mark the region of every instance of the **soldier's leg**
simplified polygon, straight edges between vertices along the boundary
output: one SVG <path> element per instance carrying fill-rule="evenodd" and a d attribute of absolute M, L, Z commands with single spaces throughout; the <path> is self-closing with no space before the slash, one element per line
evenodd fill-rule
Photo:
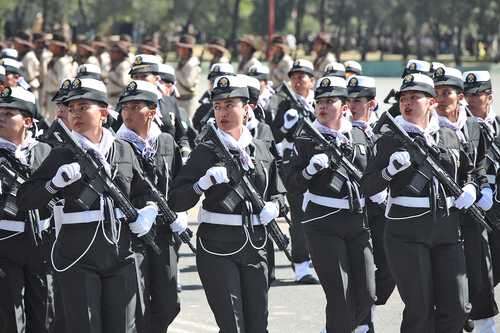
<path fill-rule="evenodd" d="M 258 333 L 267 331 L 268 317 L 268 284 L 269 286 L 268 275 L 267 254 L 265 249 L 258 251 L 250 248 L 246 253 L 241 268 L 241 278 L 244 318 L 245 316 L 245 333 Z"/>
<path fill-rule="evenodd" d="M 199 275 L 210 307 L 215 317 L 218 326 L 220 330 L 219 333 L 237 333 L 244 332 L 245 323 L 243 310 L 240 275 L 240 270 L 233 256 L 218 256 L 205 252 L 200 245 L 200 241 L 198 237 L 196 261 Z M 220 242 L 203 240 L 204 246 L 209 249 L 218 248 L 214 243 L 221 245 Z"/>
<path fill-rule="evenodd" d="M 5 259 L 0 259 L 0 332 L 9 332 L 18 333 L 25 332 L 26 326 L 25 308 L 23 299 L 24 275 L 22 268 L 18 265 Z"/>
<path fill-rule="evenodd" d="M 432 268 L 433 272 L 432 276 L 433 280 L 435 293 L 434 294 L 436 312 L 435 316 L 436 320 L 436 332 L 440 333 L 461 331 L 465 322 L 467 314 L 470 310 L 470 305 L 468 301 L 468 290 L 464 256 L 463 251 L 462 244 L 458 243 L 456 244 L 448 244 L 435 246 L 432 250 Z"/>
<path fill-rule="evenodd" d="M 25 266 L 24 270 L 25 284 L 24 299 L 26 310 L 27 332 L 36 333 L 47 333 L 49 325 L 48 310 L 48 281 L 47 277 L 48 271 L 47 263 L 44 259 L 42 252 L 47 251 L 47 244 L 43 244 L 38 247 L 33 249 L 29 264 Z"/>
<path fill-rule="evenodd" d="M 388 263 L 402 299 L 405 305 L 401 327 L 401 333 L 410 333 L 435 332 L 434 303 L 433 295 L 432 266 L 429 248 L 425 244 L 412 242 L 392 236 L 386 229 L 385 236 L 385 249 Z"/>

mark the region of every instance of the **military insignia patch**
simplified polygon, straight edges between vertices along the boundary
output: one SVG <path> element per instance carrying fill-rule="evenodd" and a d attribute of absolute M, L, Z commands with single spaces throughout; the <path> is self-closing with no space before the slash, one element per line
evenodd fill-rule
<path fill-rule="evenodd" d="M 143 60 L 141 56 L 136 56 L 134 63 L 134 65 L 141 65 L 143 62 Z"/>
<path fill-rule="evenodd" d="M 76 78 L 78 79 L 75 79 L 72 83 L 72 89 L 79 89 L 81 87 L 81 83 L 80 79 Z"/>
<path fill-rule="evenodd" d="M 221 88 L 225 88 L 229 87 L 229 79 L 225 77 L 220 78 L 217 84 L 217 87 Z"/>
<path fill-rule="evenodd" d="M 443 67 L 440 67 L 436 69 L 435 74 L 436 77 L 441 77 L 445 75 L 445 71 Z"/>
<path fill-rule="evenodd" d="M 324 78 L 320 83 L 320 87 L 325 88 L 325 87 L 329 87 L 331 83 L 330 79 L 328 78 Z"/>
<path fill-rule="evenodd" d="M 137 83 L 133 81 L 129 83 L 126 88 L 127 91 L 132 92 L 137 90 Z"/>
<path fill-rule="evenodd" d="M 407 84 L 413 82 L 414 80 L 414 76 L 410 74 L 408 75 L 406 75 L 403 80 L 403 84 Z"/>
<path fill-rule="evenodd" d="M 10 87 L 6 87 L 0 94 L 0 97 L 7 97 L 11 96 L 12 91 Z"/>
<path fill-rule="evenodd" d="M 355 87 L 358 86 L 358 79 L 354 77 L 352 78 L 350 79 L 352 80 L 350 80 L 348 85 L 351 87 Z"/>
<path fill-rule="evenodd" d="M 82 74 L 88 73 L 87 72 L 87 67 L 85 66 L 81 66 L 79 69 L 79 73 Z"/>
<path fill-rule="evenodd" d="M 299 60 L 298 60 L 294 62 L 293 67 L 301 67 L 301 64 Z"/>
<path fill-rule="evenodd" d="M 476 82 L 477 79 L 475 74 L 473 73 L 471 73 L 467 75 L 466 80 L 467 83 L 472 83 Z"/>
<path fill-rule="evenodd" d="M 66 80 L 62 83 L 61 89 L 68 90 L 70 89 L 71 85 L 71 80 L 68 79 Z"/>
<path fill-rule="evenodd" d="M 417 70 L 417 64 L 415 63 L 410 63 L 410 66 L 409 64 L 408 69 L 413 71 Z"/>

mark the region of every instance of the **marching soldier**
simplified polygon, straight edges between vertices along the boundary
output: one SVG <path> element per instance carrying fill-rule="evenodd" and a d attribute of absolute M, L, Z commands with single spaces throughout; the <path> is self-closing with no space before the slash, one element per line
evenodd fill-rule
<path fill-rule="evenodd" d="M 55 105 L 50 100 L 56 93 L 59 89 L 60 84 L 65 78 L 74 77 L 76 73 L 76 69 L 73 65 L 73 60 L 71 56 L 67 54 L 68 46 L 66 39 L 62 35 L 54 34 L 52 39 L 49 42 L 49 49 L 53 56 L 47 67 L 47 75 L 44 79 L 43 91 L 41 95 L 42 114 L 47 122 L 51 123 L 56 116 Z"/>
<path fill-rule="evenodd" d="M 257 44 L 254 36 L 250 35 L 243 35 L 239 40 L 239 44 L 238 48 L 239 54 L 239 61 L 238 65 L 237 72 L 243 74 L 247 74 L 249 68 L 261 62 L 256 58 L 255 53 L 257 50 Z"/>
<path fill-rule="evenodd" d="M 454 198 L 444 186 L 428 171 L 420 170 L 426 174 L 422 177 L 414 156 L 408 152 L 395 132 L 391 131 L 384 134 L 377 140 L 376 155 L 369 163 L 362 181 L 362 190 L 367 196 L 371 196 L 388 188 L 385 234 L 385 247 L 388 263 L 405 306 L 401 328 L 401 333 L 432 332 L 458 332 L 462 330 L 469 307 L 467 296 L 467 284 L 464 255 L 459 230 L 459 209 L 466 209 L 476 201 L 476 189 L 471 174 L 473 166 L 465 155 L 455 132 L 449 128 L 440 127 L 434 108 L 435 104 L 435 93 L 433 80 L 428 76 L 418 73 L 407 75 L 403 80 L 399 94 L 399 100 L 401 115 L 395 118 L 396 123 L 415 140 L 414 143 L 429 153 L 453 180 L 462 185 L 462 194 Z"/>
<path fill-rule="evenodd" d="M 248 98 L 248 89 L 238 76 L 221 76 L 215 81 L 212 93 L 218 135 L 242 168 L 249 171 L 251 181 L 262 198 L 266 202 L 263 209 L 259 211 L 245 198 L 232 205 L 223 201 L 233 190 L 229 182 L 228 171 L 214 151 L 214 144 L 210 141 L 199 144 L 192 153 L 188 161 L 174 181 L 170 201 L 174 210 L 185 211 L 196 205 L 203 193 L 205 198 L 199 217 L 200 224 L 197 234 L 197 252 L 196 259 L 198 271 L 209 304 L 221 332 L 266 332 L 268 324 L 268 263 L 266 247 L 268 239 L 265 225 L 278 216 L 279 208 L 272 200 L 280 196 L 284 190 L 278 177 L 275 161 L 264 142 L 253 138 L 244 124 Z"/>
<path fill-rule="evenodd" d="M 258 106 L 263 110 L 265 118 L 266 123 L 271 124 L 273 120 L 273 115 L 269 112 L 270 108 L 270 103 L 271 99 L 275 92 L 271 85 L 269 81 L 269 68 L 261 63 L 259 63 L 250 67 L 247 73 L 248 76 L 255 77 L 259 81 L 260 85 L 260 93 L 258 102 Z"/>
<path fill-rule="evenodd" d="M 125 222 L 123 213 L 109 197 L 107 193 L 96 193 L 96 197 L 85 197 L 80 194 L 89 189 L 88 179 L 80 165 L 74 151 L 64 145 L 53 149 L 45 161 L 20 189 L 18 203 L 21 209 L 34 209 L 45 206 L 56 194 L 64 198 L 64 206 L 55 213 L 56 225 L 60 224 L 60 230 L 53 246 L 52 261 L 63 302 L 66 331 L 76 333 L 113 332 L 136 333 L 135 317 L 137 282 L 131 243 L 136 236 L 141 237 L 149 232 L 158 212 L 156 205 L 151 204 L 139 209 L 137 220 Z M 80 147 L 102 165 L 107 175 L 125 195 L 132 198 L 147 195 L 146 186 L 137 175 L 142 172 L 132 148 L 128 143 L 115 138 L 113 134 L 101 126 L 108 116 L 106 90 L 103 82 L 92 79 L 75 79 L 64 102 L 69 105 L 69 120 L 74 138 Z M 81 202 L 90 208 L 82 209 Z"/>
<path fill-rule="evenodd" d="M 277 35 L 273 37 L 271 41 L 271 48 L 270 75 L 270 79 L 273 83 L 273 87 L 277 89 L 282 83 L 289 80 L 288 74 L 291 69 L 293 65 L 293 60 L 288 53 L 289 48 L 288 43 L 285 37 Z"/>
<path fill-rule="evenodd" d="M 9 87 L 14 87 L 19 86 L 21 85 L 22 75 L 21 69 L 22 65 L 23 64 L 18 61 L 10 58 L 3 58 L 1 61 L 2 65 L 5 69 L 6 74 L 5 77 L 5 84 Z M 22 88 L 26 89 L 26 87 Z"/>
<path fill-rule="evenodd" d="M 48 293 L 47 288 L 48 258 L 50 251 L 50 242 L 47 231 L 50 225 L 50 213 L 46 206 L 31 210 L 20 208 L 16 203 L 16 195 L 18 184 L 11 184 L 2 180 L 2 191 L 0 229 L 0 332 L 20 332 L 49 333 L 46 325 L 47 303 Z M 30 132 L 36 112 L 35 96 L 30 92 L 20 87 L 4 88 L 0 95 L 0 156 L 1 164 L 15 173 L 16 177 L 28 178 L 33 171 L 37 169 L 49 153 L 51 147 L 35 140 Z"/>
<path fill-rule="evenodd" d="M 494 296 L 495 272 L 498 268 L 499 258 L 499 231 L 494 231 L 488 234 L 479 227 L 471 225 L 471 221 L 464 221 L 469 230 L 464 236 L 469 282 L 472 307 L 470 317 L 474 322 L 475 331 L 489 333 L 495 332 L 495 322 L 494 318 L 498 313 L 498 307 Z M 493 143 L 499 146 L 500 140 L 500 120 L 491 106 L 492 100 L 492 89 L 490 73 L 486 71 L 473 71 L 463 73 L 464 94 L 470 111 L 475 120 L 479 122 L 482 133 L 486 138 L 488 147 Z M 487 184 L 482 183 L 478 205 L 484 210 L 491 221 L 497 221 L 498 208 L 497 201 L 498 194 L 495 194 L 495 203 L 493 207 L 493 198 L 497 183 L 498 165 L 500 157 L 495 154 L 493 148 L 488 148 L 484 166 Z M 439 74 L 439 68 L 435 74 Z"/>
<path fill-rule="evenodd" d="M 226 43 L 224 39 L 222 38 L 214 38 L 207 44 L 206 48 L 211 55 L 212 55 L 212 59 L 210 61 L 210 66 L 211 68 L 213 64 L 218 63 L 228 63 L 230 62 L 228 56 L 229 52 L 226 47 Z"/>
<path fill-rule="evenodd" d="M 110 68 L 107 79 L 107 85 L 110 105 L 117 106 L 118 98 L 125 87 L 130 80 L 129 71 L 133 63 L 129 59 L 129 49 L 126 43 L 120 41 L 113 44 L 110 51 L 110 59 L 111 61 Z"/>
<path fill-rule="evenodd" d="M 361 64 L 356 61 L 350 60 L 345 62 L 344 61 L 345 73 L 346 79 L 348 79 L 352 76 L 357 75 L 362 75 L 362 68 Z"/>
<path fill-rule="evenodd" d="M 324 32 L 320 32 L 313 41 L 313 46 L 312 48 L 316 55 L 316 57 L 314 60 L 314 76 L 316 80 L 323 76 L 325 68 L 328 64 L 336 62 L 335 55 L 331 52 L 332 44 L 332 38 L 330 34 Z"/>
<path fill-rule="evenodd" d="M 131 81 L 120 97 L 119 103 L 124 124 L 117 133 L 117 137 L 129 143 L 133 148 L 136 156 L 145 174 L 161 192 L 164 196 L 168 196 L 171 182 L 178 173 L 182 164 L 180 151 L 172 136 L 166 133 L 162 133 L 153 121 L 156 111 L 159 92 L 155 85 L 144 81 Z M 161 333 L 167 332 L 169 325 L 180 311 L 180 304 L 177 293 L 177 254 L 175 250 L 173 232 L 184 232 L 187 228 L 186 218 L 180 217 L 169 226 L 157 221 L 154 227 L 156 231 L 156 242 L 161 250 L 161 255 L 156 254 L 149 248 L 139 250 L 143 256 L 142 261 L 139 265 L 145 288 L 144 293 L 144 315 L 138 321 L 138 332 Z M 147 196 L 131 197 L 133 204 L 139 207 L 145 206 L 147 202 L 153 199 Z"/>
<path fill-rule="evenodd" d="M 293 151 L 294 133 L 296 125 L 300 118 L 307 118 L 312 121 L 314 118 L 314 88 L 313 66 L 311 62 L 303 59 L 299 59 L 293 65 L 288 74 L 291 81 L 291 88 L 290 95 L 279 104 L 278 109 L 271 126 L 274 138 L 277 144 L 279 153 L 286 160 L 288 155 Z M 302 224 L 301 224 L 303 212 L 300 207 L 303 200 L 302 193 L 294 192 L 287 192 L 287 198 L 290 205 L 292 225 L 290 229 L 292 255 L 293 259 L 293 266 L 295 274 L 295 282 L 301 284 L 314 284 L 318 283 L 311 267 L 309 252 Z M 283 170 L 287 170 L 282 168 L 282 177 L 286 178 Z"/>
<path fill-rule="evenodd" d="M 37 57 L 34 51 L 33 52 L 34 47 L 30 33 L 21 32 L 14 39 L 14 45 L 19 55 L 24 71 L 24 78 L 31 88 L 31 90 L 38 98 L 38 90 L 40 86 L 40 62 Z"/>
<path fill-rule="evenodd" d="M 325 152 L 317 149 L 307 133 L 296 138 L 293 152 L 288 160 L 289 166 L 286 183 L 288 191 L 303 195 L 302 209 L 304 213 L 299 223 L 302 223 L 313 263 L 327 299 L 326 314 L 326 332 L 351 333 L 355 328 L 357 332 L 368 332 L 368 324 L 357 328 L 369 315 L 375 299 L 375 270 L 365 212 L 365 197 L 351 174 L 342 166 L 336 165 Z M 365 149 L 369 144 L 365 134 L 360 128 L 352 126 L 344 114 L 348 110 L 346 81 L 342 78 L 324 77 L 319 79 L 315 92 L 316 107 L 315 109 L 316 119 L 312 125 L 329 141 L 336 145 L 343 155 L 348 159 L 362 172 L 371 156 L 370 151 Z M 371 196 L 370 200 L 380 204 L 385 198 L 385 189 Z M 342 183 L 331 185 L 341 173 Z"/>
<path fill-rule="evenodd" d="M 179 59 L 176 69 L 177 87 L 179 94 L 177 98 L 180 107 L 184 109 L 188 113 L 190 118 L 191 118 L 194 112 L 194 104 L 196 93 L 196 91 L 200 78 L 201 71 L 200 62 L 198 58 L 194 56 L 193 51 L 195 43 L 195 38 L 189 35 L 185 35 L 180 37 L 180 38 L 176 45 L 177 47 L 177 52 Z"/>

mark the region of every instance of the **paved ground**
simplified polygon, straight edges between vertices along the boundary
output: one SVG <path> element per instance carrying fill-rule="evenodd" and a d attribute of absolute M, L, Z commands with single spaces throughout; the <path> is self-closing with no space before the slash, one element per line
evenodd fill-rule
<path fill-rule="evenodd" d="M 324 313 L 325 301 L 323 291 L 319 285 L 307 286 L 295 285 L 293 281 L 293 273 L 285 257 L 282 252 L 277 252 L 277 265 L 276 274 L 278 281 L 274 283 L 269 292 L 269 333 L 318 333 L 324 325 Z M 186 246 L 182 246 L 181 251 L 180 267 L 181 271 L 180 276 L 183 287 L 181 295 L 181 311 L 168 333 L 203 333 L 218 332 L 215 320 L 210 310 L 196 270 L 195 259 Z M 403 305 L 399 296 L 396 291 L 385 306 L 377 307 L 375 315 L 375 323 L 377 332 L 390 333 L 398 333 Z M 496 322 L 497 329 L 500 333 L 500 317 Z M 281 227 L 286 230 L 286 223 L 280 223 Z M 194 221 L 190 227 L 196 228 Z M 496 297 L 500 302 L 500 296 Z M 194 212 L 190 216 L 195 216 Z M 499 291 L 497 287 L 497 296 Z"/>

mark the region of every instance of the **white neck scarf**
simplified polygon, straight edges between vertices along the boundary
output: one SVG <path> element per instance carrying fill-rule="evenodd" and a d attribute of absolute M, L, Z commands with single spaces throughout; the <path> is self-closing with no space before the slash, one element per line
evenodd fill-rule
<path fill-rule="evenodd" d="M 244 170 L 247 171 L 250 169 L 254 169 L 254 165 L 249 154 L 246 152 L 246 148 L 252 143 L 253 138 L 250 132 L 247 127 L 242 127 L 242 133 L 238 141 L 229 134 L 217 128 L 217 133 L 225 145 L 231 150 L 235 150 L 239 152 L 240 161 Z"/>
<path fill-rule="evenodd" d="M 111 168 L 107 160 L 107 156 L 114 142 L 115 138 L 111 131 L 105 128 L 102 128 L 103 133 L 100 142 L 96 144 L 92 142 L 86 137 L 79 133 L 72 131 L 72 134 L 85 152 L 90 150 L 94 151 L 96 156 L 102 164 L 109 176 L 111 173 Z"/>
<path fill-rule="evenodd" d="M 493 136 L 494 138 L 497 134 L 495 128 L 496 116 L 495 112 L 492 110 L 490 110 L 486 117 L 484 119 L 479 117 L 474 117 L 479 121 L 477 122 L 483 123 L 485 124 L 490 132 Z"/>
<path fill-rule="evenodd" d="M 443 116 L 439 116 L 439 123 L 440 127 L 450 128 L 450 129 L 454 130 L 458 137 L 461 142 L 465 144 L 466 140 L 465 136 L 461 130 L 464 127 L 467 120 L 467 113 L 465 109 L 462 105 L 459 105 L 458 118 L 456 122 L 451 122 L 447 117 Z"/>
<path fill-rule="evenodd" d="M 39 142 L 35 139 L 34 139 L 31 132 L 27 132 L 27 136 L 20 145 L 17 145 L 12 142 L 2 138 L 0 138 L 0 148 L 8 151 L 12 153 L 16 159 L 18 159 L 21 163 L 25 165 L 29 165 L 28 157 L 30 150 Z"/>
<path fill-rule="evenodd" d="M 407 121 L 400 115 L 395 118 L 396 123 L 398 123 L 406 132 L 411 133 L 417 133 L 423 135 L 423 136 L 428 146 L 436 146 L 440 138 L 434 139 L 433 135 L 439 131 L 439 123 L 437 114 L 432 111 L 429 122 L 426 128 L 422 128 L 415 124 Z"/>
<path fill-rule="evenodd" d="M 352 125 L 345 117 L 342 117 L 341 120 L 340 130 L 335 130 L 322 124 L 316 119 L 312 124 L 320 133 L 332 136 L 335 138 L 337 146 L 343 143 L 349 143 L 349 139 L 348 139 L 347 135 L 352 129 Z"/>
<path fill-rule="evenodd" d="M 303 97 L 303 96 L 296 93 L 295 94 L 296 97 L 298 102 L 302 105 L 307 112 L 314 113 L 314 109 L 313 105 L 314 99 L 314 92 L 311 90 L 310 90 L 307 97 Z"/>
<path fill-rule="evenodd" d="M 117 138 L 124 140 L 133 144 L 136 149 L 140 152 L 143 158 L 149 159 L 155 156 L 157 151 L 157 141 L 158 137 L 161 133 L 161 131 L 156 123 L 151 123 L 151 125 L 146 139 L 144 139 L 135 132 L 126 127 L 124 123 L 117 132 Z"/>

